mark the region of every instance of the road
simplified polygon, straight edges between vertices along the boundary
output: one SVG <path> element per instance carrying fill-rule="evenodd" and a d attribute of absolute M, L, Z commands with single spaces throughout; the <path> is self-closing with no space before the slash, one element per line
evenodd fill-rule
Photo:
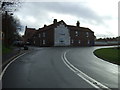
<path fill-rule="evenodd" d="M 69 47 L 50 47 L 48 48 L 35 48 L 34 51 L 28 53 L 20 57 L 10 64 L 8 68 L 6 70 L 2 78 L 3 89 L 4 88 L 94 88 L 101 87 L 114 88 L 118 88 L 118 66 L 114 64 L 110 63 L 107 62 L 100 59 L 93 55 L 92 51 L 93 52 L 96 49 L 101 47 L 75 47 L 77 48 Z"/>

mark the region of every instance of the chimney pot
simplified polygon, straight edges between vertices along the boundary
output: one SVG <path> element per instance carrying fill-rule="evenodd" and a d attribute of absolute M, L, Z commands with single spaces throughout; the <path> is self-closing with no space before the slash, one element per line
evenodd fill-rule
<path fill-rule="evenodd" d="M 57 19 L 54 19 L 53 23 L 55 23 L 53 24 L 57 23 Z"/>
<path fill-rule="evenodd" d="M 77 21 L 76 26 L 79 27 L 80 27 L 80 23 L 81 22 Z"/>
<path fill-rule="evenodd" d="M 48 25 L 44 24 L 44 28 L 45 27 Z"/>

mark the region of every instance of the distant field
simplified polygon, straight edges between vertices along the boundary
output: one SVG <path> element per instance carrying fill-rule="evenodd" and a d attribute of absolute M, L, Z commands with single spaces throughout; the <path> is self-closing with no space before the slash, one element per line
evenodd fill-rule
<path fill-rule="evenodd" d="M 101 48 L 103 49 L 98 49 L 93 52 L 96 56 L 102 59 L 110 62 L 116 64 L 120 65 L 120 49 L 114 48 Z"/>

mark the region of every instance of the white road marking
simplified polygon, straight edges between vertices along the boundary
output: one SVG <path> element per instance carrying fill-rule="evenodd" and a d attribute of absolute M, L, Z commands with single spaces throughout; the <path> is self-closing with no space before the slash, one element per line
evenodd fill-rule
<path fill-rule="evenodd" d="M 96 80 L 87 75 L 74 66 L 67 60 L 66 55 L 66 53 L 69 51 L 64 52 L 64 53 L 61 57 L 63 61 L 68 67 L 69 68 L 76 74 L 88 83 L 99 90 L 104 90 L 102 89 L 111 90 L 111 89 L 106 86 L 102 84 Z"/>
<path fill-rule="evenodd" d="M 0 80 L 2 80 L 2 78 L 6 70 L 9 66 L 9 65 L 20 57 L 26 54 L 27 53 L 24 53 L 15 58 L 6 65 L 6 66 L 0 75 Z"/>
<path fill-rule="evenodd" d="M 2 78 L 6 70 L 12 62 L 13 62 L 20 57 L 26 54 L 26 52 L 18 56 L 8 63 L 4 69 L 1 73 L 0 76 L 0 80 L 2 80 Z M 44 48 L 40 48 L 38 49 L 42 49 Z M 28 51 L 27 53 L 29 53 Z M 2 67 L 2 66 L 1 65 L 1 67 Z"/>

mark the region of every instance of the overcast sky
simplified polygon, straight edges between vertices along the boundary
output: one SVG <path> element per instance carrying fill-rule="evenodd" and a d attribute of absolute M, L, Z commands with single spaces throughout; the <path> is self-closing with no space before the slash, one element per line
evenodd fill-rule
<path fill-rule="evenodd" d="M 52 2 L 48 2 L 49 0 L 42 0 L 46 2 L 43 2 L 40 0 L 35 1 L 37 2 L 29 1 L 25 2 L 24 1 L 19 11 L 15 12 L 15 16 L 17 16 L 20 20 L 23 26 L 25 27 L 26 25 L 30 28 L 36 28 L 36 29 L 40 28 L 44 26 L 44 24 L 49 25 L 53 23 L 53 19 L 57 19 L 58 21 L 63 20 L 64 20 L 66 24 L 71 25 L 76 25 L 76 21 L 80 21 L 80 26 L 82 27 L 86 27 L 90 28 L 94 32 L 97 37 L 97 38 L 104 37 L 114 37 L 118 36 L 118 1 L 120 0 L 78 0 L 74 1 L 70 0 L 66 1 L 64 0 L 64 3 L 62 0 L 60 1 L 56 0 L 58 2 L 53 2 L 54 0 L 50 0 Z M 22 34 L 24 33 L 23 31 Z"/>

